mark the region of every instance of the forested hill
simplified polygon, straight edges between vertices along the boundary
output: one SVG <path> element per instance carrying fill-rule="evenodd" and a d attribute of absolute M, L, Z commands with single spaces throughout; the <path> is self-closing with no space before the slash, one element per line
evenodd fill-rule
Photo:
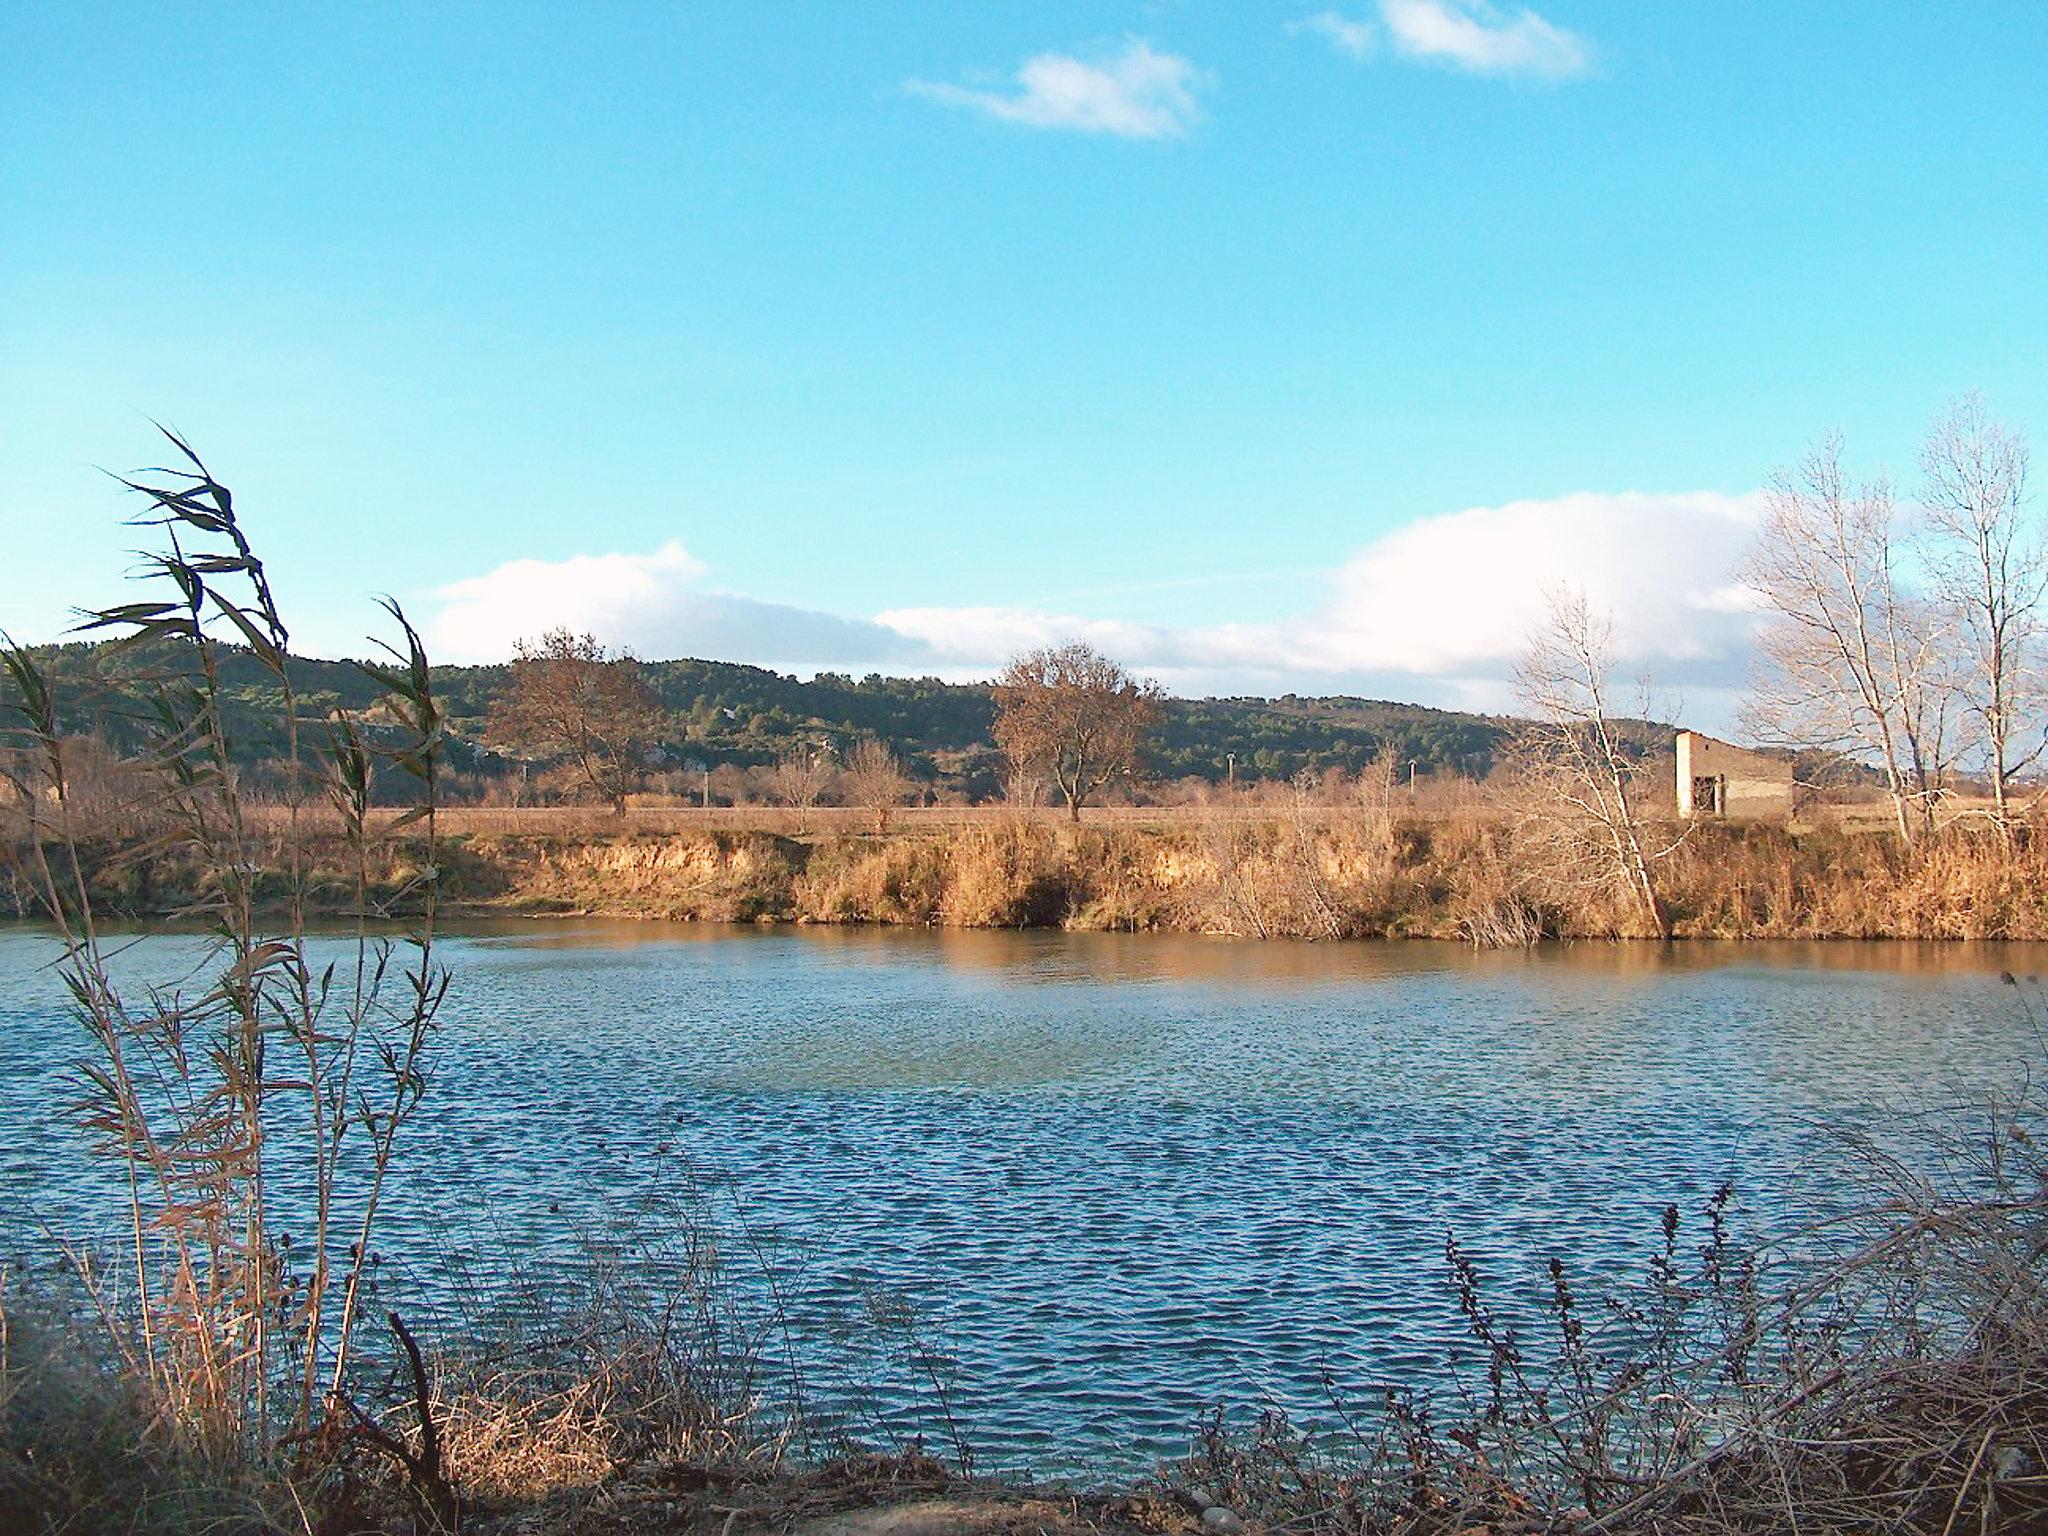
<path fill-rule="evenodd" d="M 935 679 L 821 674 L 809 681 L 742 664 L 694 660 L 643 663 L 643 673 L 672 718 L 663 752 L 670 766 L 758 765 L 803 742 L 844 743 L 867 734 L 887 741 L 916 772 L 993 792 L 992 693 L 984 684 L 948 684 Z M 1361 769 L 1383 751 L 1426 772 L 1454 770 L 1483 776 L 1508 727 L 1508 721 L 1414 705 L 1347 697 L 1288 697 L 1170 699 L 1149 763 L 1156 778 L 1224 778 L 1233 753 L 1239 779 L 1286 778 L 1305 768 Z M 133 691 L 119 683 L 143 664 L 93 645 L 39 647 L 34 653 L 54 679 L 70 727 L 120 740 Z M 508 666 L 436 667 L 435 679 L 456 743 L 456 765 L 486 772 L 503 765 L 485 748 L 485 718 L 490 699 L 507 682 Z M 225 650 L 238 751 L 255 761 L 277 752 L 270 676 L 247 654 Z M 353 663 L 296 659 L 291 670 L 307 717 L 318 718 L 335 706 L 362 708 L 374 703 L 378 689 Z"/>

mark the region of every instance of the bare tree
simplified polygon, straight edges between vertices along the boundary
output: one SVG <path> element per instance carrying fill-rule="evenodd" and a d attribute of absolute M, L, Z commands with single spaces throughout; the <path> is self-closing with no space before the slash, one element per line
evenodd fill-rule
<path fill-rule="evenodd" d="M 1932 536 L 1931 562 L 1939 595 L 1955 614 L 1963 642 L 1964 696 L 1981 732 L 1982 765 L 1991 787 L 1997 826 L 2009 836 L 2011 781 L 2039 758 L 2044 743 L 2033 732 L 2036 697 L 2030 662 L 2039 630 L 2039 610 L 2048 580 L 2048 554 L 2026 510 L 2029 451 L 2024 435 L 1993 418 L 1974 392 L 1950 403 L 1929 431 L 1921 456 L 1924 479 L 1922 497 Z"/>
<path fill-rule="evenodd" d="M 1331 939 L 1342 938 L 1346 922 L 1338 911 L 1322 868 L 1318 830 L 1311 808 L 1320 786 L 1313 770 L 1304 769 L 1294 777 L 1291 786 L 1290 850 L 1314 930 L 1319 936 Z"/>
<path fill-rule="evenodd" d="M 1513 771 L 1525 790 L 1528 813 L 1551 837 L 1549 873 L 1568 879 L 1620 886 L 1659 938 L 1670 938 L 1671 926 L 1654 878 L 1654 865 L 1677 847 L 1676 841 L 1657 847 L 1643 817 L 1636 783 L 1643 771 L 1640 755 L 1631 751 L 1612 714 L 1611 620 L 1593 611 L 1582 592 L 1561 589 L 1550 594 L 1547 618 L 1529 638 L 1515 674 L 1516 693 L 1534 718 L 1511 748 Z"/>
<path fill-rule="evenodd" d="M 516 643 L 509 684 L 490 704 L 489 733 L 523 755 L 567 758 L 586 783 L 623 815 L 626 795 L 660 729 L 663 712 L 641 674 L 638 662 L 627 653 L 608 651 L 593 635 L 557 628 L 535 640 Z"/>
<path fill-rule="evenodd" d="M 800 742 L 779 756 L 772 772 L 771 780 L 776 798 L 798 812 L 798 831 L 808 831 L 810 816 L 834 778 L 835 770 L 828 747 L 817 742 Z"/>
<path fill-rule="evenodd" d="M 861 806 L 873 814 L 876 834 L 885 833 L 890 812 L 904 801 L 910 787 L 910 782 L 894 752 L 884 743 L 874 738 L 863 738 L 848 753 L 842 780 L 844 792 L 849 804 Z"/>
<path fill-rule="evenodd" d="M 1882 478 L 1853 485 L 1843 469 L 1840 437 L 1832 434 L 1811 450 L 1796 471 L 1780 472 L 1768 486 L 1757 541 L 1741 575 L 1761 599 L 1767 616 L 1758 636 L 1759 672 L 1743 717 L 1758 738 L 1785 746 L 1829 748 L 1875 764 L 1883 773 L 1901 839 L 1909 842 L 1930 829 L 1949 766 L 1948 717 L 1952 691 L 1938 614 L 1904 587 L 1899 576 L 1898 521 L 1892 489 Z"/>
<path fill-rule="evenodd" d="M 1161 715 L 1161 692 L 1154 683 L 1136 681 L 1120 665 L 1080 642 L 1033 651 L 1015 659 L 995 684 L 997 742 L 1018 777 L 1040 773 L 1053 779 L 1064 796 L 1070 819 L 1077 821 L 1088 798 L 1118 775 L 1135 771 L 1146 739 Z"/>

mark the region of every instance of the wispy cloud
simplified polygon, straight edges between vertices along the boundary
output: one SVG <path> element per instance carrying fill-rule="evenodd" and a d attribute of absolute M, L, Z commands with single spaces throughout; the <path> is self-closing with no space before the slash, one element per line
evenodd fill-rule
<path fill-rule="evenodd" d="M 1356 59 L 1364 59 L 1373 53 L 1378 43 L 1377 29 L 1370 22 L 1349 18 L 1334 10 L 1326 10 L 1288 23 L 1289 33 L 1321 36 L 1340 52 Z"/>
<path fill-rule="evenodd" d="M 943 104 L 972 108 L 999 120 L 1028 126 L 1149 139 L 1181 136 L 1200 116 L 1197 94 L 1207 78 L 1188 58 L 1154 50 L 1148 43 L 1133 39 L 1117 55 L 1092 62 L 1069 55 L 1050 53 L 1033 56 L 1016 72 L 1014 90 L 988 90 L 957 84 L 911 80 L 904 87 L 912 94 Z"/>
<path fill-rule="evenodd" d="M 1489 76 L 1561 80 L 1586 73 L 1591 65 L 1591 47 L 1579 35 L 1557 26 L 1527 8 L 1507 12 L 1484 0 L 1380 0 L 1380 14 L 1396 51 L 1407 56 Z"/>

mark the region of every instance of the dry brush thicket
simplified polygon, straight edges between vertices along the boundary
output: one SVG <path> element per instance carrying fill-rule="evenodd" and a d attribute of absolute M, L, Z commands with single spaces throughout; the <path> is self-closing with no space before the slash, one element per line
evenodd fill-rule
<path fill-rule="evenodd" d="M 1000 815 L 875 833 L 617 830 L 607 812 L 556 835 L 527 831 L 442 836 L 433 861 L 443 912 L 610 916 L 674 920 L 1177 932 L 1291 940 L 1439 938 L 1499 948 L 1552 939 L 1655 938 L 1641 894 L 1612 858 L 1503 788 L 1489 813 L 1416 821 L 1365 796 L 1344 806 L 1284 803 L 1247 813 L 1223 807 L 1138 826 Z M 1883 938 L 1949 940 L 2048 939 L 2048 829 L 2021 822 L 2010 841 L 1984 822 L 1964 822 L 1908 846 L 1871 829 L 1659 822 L 1645 817 L 1637 828 L 1654 850 L 1659 915 L 1676 939 Z M 346 839 L 323 833 L 299 839 L 297 855 L 308 910 L 346 914 L 360 877 L 374 906 L 416 886 L 425 868 L 420 850 L 402 841 L 352 849 Z M 207 868 L 174 850 L 137 862 L 113 843 L 80 847 L 83 875 L 106 910 L 134 915 L 173 912 L 209 888 Z M 289 866 L 285 834 L 253 840 L 251 859 L 269 871 Z M 18 880 L 11 900 L 33 913 L 33 894 Z M 268 876 L 256 889 L 267 900 L 284 888 Z"/>

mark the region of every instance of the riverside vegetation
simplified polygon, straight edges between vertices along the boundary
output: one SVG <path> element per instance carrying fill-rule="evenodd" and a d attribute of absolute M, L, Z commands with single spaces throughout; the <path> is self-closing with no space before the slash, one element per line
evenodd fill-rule
<path fill-rule="evenodd" d="M 30 1532 L 805 1532 L 809 1536 L 957 1531 L 1662 1532 L 2020 1531 L 2048 1516 L 2048 1104 L 2029 1081 L 1909 1157 L 1858 1147 L 1868 1200 L 1814 1228 L 1739 1221 L 1732 1193 L 1663 1216 L 1656 1253 L 1637 1284 L 1589 1297 L 1553 1262 L 1542 1335 L 1505 1322 L 1480 1266 L 1451 1239 L 1443 1263 L 1480 1361 L 1459 1392 L 1331 1403 L 1327 1424 L 1222 1415 L 1195 1430 L 1188 1459 L 1140 1486 L 1089 1494 L 981 1478 L 955 1435 L 861 1449 L 806 1433 L 800 1360 L 779 1364 L 774 1289 L 734 1284 L 745 1241 L 679 1209 L 658 1272 L 596 1259 L 519 1329 L 412 1327 L 376 1275 L 380 1195 L 433 1073 L 445 973 L 435 937 L 453 899 L 504 899 L 513 869 L 540 869 L 521 898 L 566 907 L 645 868 L 649 911 L 1142 926 L 1185 898 L 1189 922 L 1252 933 L 1401 932 L 1418 901 L 1445 930 L 1496 943 L 1539 929 L 1628 932 L 1642 917 L 1629 892 L 1519 865 L 1514 818 L 1418 829 L 1379 806 L 1327 819 L 1299 803 L 1266 820 L 1223 817 L 1161 834 L 1003 822 L 931 838 L 448 840 L 441 823 L 442 715 L 422 649 L 404 618 L 373 708 L 306 724 L 290 701 L 286 627 L 226 491 L 189 452 L 187 472 L 134 483 L 170 546 L 153 566 L 167 593 L 94 618 L 142 648 L 173 639 L 188 667 L 150 679 L 116 837 L 72 793 L 58 703 L 32 656 L 8 652 L 21 724 L 13 887 L 52 928 L 83 1041 L 80 1148 L 124 1194 L 125 1228 L 105 1250 L 70 1246 L 0 1294 L 0 1530 Z M 1680 923 L 1887 923 L 1932 900 L 1946 923 L 2036 923 L 2028 838 L 1998 856 L 1964 833 L 1905 847 L 1716 830 L 1670 849 L 1664 899 Z M 271 671 L 287 704 L 275 807 L 251 806 L 235 770 L 216 621 Z M 104 922 L 117 900 L 190 920 L 206 935 L 179 985 L 131 985 Z M 351 913 L 347 960 L 315 967 L 306 940 L 316 913 Z"/>
<path fill-rule="evenodd" d="M 1654 937 L 1637 901 L 1619 881 L 1556 860 L 1553 833 L 1507 806 L 1426 821 L 1370 805 L 1189 811 L 1148 825 L 1090 824 L 1004 813 L 883 833 L 636 829 L 604 818 L 530 830 L 445 832 L 436 853 L 435 888 L 446 911 L 501 914 L 619 916 L 669 920 L 1174 931 L 1282 939 L 1436 938 L 1502 948 L 1551 939 Z M 1801 830 L 1725 823 L 1665 829 L 1675 847 L 1658 863 L 1659 895 L 1674 938 L 2048 939 L 2048 842 L 1964 824 L 1912 846 L 1853 826 Z M 296 833 L 277 826 L 248 833 L 257 903 L 347 916 L 362 879 L 373 909 L 400 911 L 424 868 L 415 849 L 386 842 L 365 848 L 309 810 Z M 163 850 L 131 823 L 80 844 L 80 872 L 107 911 L 132 918 L 176 913 L 211 889 L 209 866 L 182 849 Z M 16 876 L 8 892 L 17 914 L 37 910 L 33 884 Z M 442 814 L 460 829 L 464 812 Z"/>

